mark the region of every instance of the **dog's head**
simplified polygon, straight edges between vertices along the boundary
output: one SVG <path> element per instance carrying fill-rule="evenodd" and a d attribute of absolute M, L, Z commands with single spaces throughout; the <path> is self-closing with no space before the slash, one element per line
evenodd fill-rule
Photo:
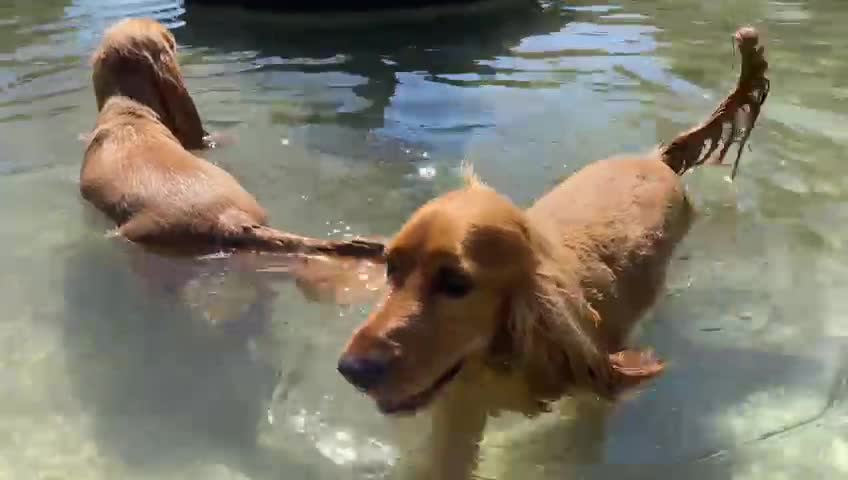
<path fill-rule="evenodd" d="M 205 134 L 195 105 L 185 86 L 176 58 L 176 40 L 165 26 L 151 19 L 127 19 L 119 22 L 107 29 L 99 47 L 93 55 L 91 61 L 93 69 L 92 79 L 97 103 L 98 111 L 102 110 L 108 99 L 115 96 L 125 96 L 150 108 L 158 115 L 161 121 L 187 149 L 202 148 Z"/>
<path fill-rule="evenodd" d="M 420 208 L 387 246 L 388 291 L 369 318 L 352 336 L 339 361 L 339 370 L 353 385 L 371 395 L 384 413 L 409 413 L 425 406 L 470 362 L 484 361 L 496 352 L 505 358 L 518 354 L 513 347 L 526 332 L 518 332 L 512 322 L 525 314 L 532 315 L 526 305 L 535 292 L 542 247 L 522 209 L 470 176 L 466 187 L 439 197 Z"/>
<path fill-rule="evenodd" d="M 389 291 L 364 325 L 355 332 L 340 361 L 339 369 L 351 383 L 372 395 L 382 411 L 389 413 L 412 411 L 427 403 L 438 390 L 458 373 L 464 362 L 485 352 L 495 336 L 507 307 L 506 300 L 512 291 L 523 286 L 534 266 L 522 212 L 509 201 L 488 188 L 471 187 L 449 193 L 427 204 L 417 211 L 387 247 L 387 277 Z"/>

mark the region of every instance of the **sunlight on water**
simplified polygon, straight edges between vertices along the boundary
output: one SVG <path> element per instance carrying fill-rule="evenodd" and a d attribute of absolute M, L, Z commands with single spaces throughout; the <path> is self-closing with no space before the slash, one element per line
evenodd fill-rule
<path fill-rule="evenodd" d="M 729 89 L 737 73 L 729 36 L 742 23 L 754 23 L 764 32 L 773 89 L 735 184 L 725 183 L 726 170 L 697 171 L 686 180 L 702 216 L 673 264 L 666 296 L 640 330 L 640 340 L 672 363 L 668 373 L 640 395 L 621 404 L 600 433 L 564 410 L 532 421 L 512 415 L 492 423 L 483 446 L 480 475 L 500 479 L 619 478 L 757 479 L 840 478 L 848 475 L 848 414 L 846 392 L 848 181 L 846 166 L 848 104 L 846 6 L 841 0 L 704 2 L 698 0 L 502 1 L 471 8 L 432 9 L 393 17 L 375 14 L 291 16 L 206 7 L 169 0 L 46 0 L 0 4 L 0 239 L 7 248 L 0 258 L 0 394 L 0 479 L 203 479 L 223 480 L 386 478 L 404 451 L 398 438 L 422 439 L 423 431 L 413 418 L 398 431 L 336 373 L 336 358 L 350 333 L 369 311 L 368 306 L 338 308 L 309 302 L 289 279 L 262 286 L 216 257 L 185 263 L 138 252 L 104 238 L 109 225 L 79 199 L 78 179 L 84 136 L 94 124 L 95 108 L 87 60 L 105 27 L 124 16 L 152 16 L 174 29 L 189 86 L 207 125 L 239 140 L 207 153 L 209 159 L 234 174 L 267 207 L 275 226 L 313 236 L 391 235 L 418 205 L 460 184 L 459 164 L 467 159 L 487 182 L 526 206 L 556 180 L 607 154 L 648 149 L 701 119 Z M 194 278 L 180 297 L 168 291 L 168 280 Z M 165 271 L 160 284 L 143 281 L 144 269 Z"/>

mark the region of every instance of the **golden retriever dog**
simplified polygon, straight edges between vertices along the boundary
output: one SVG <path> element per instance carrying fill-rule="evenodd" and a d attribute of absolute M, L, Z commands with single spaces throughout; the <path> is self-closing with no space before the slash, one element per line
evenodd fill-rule
<path fill-rule="evenodd" d="M 465 187 L 440 196 L 418 209 L 386 247 L 388 290 L 369 317 L 353 334 L 338 361 L 338 369 L 348 382 L 374 399 L 379 410 L 386 415 L 412 414 L 427 409 L 432 421 L 427 454 L 421 457 L 421 479 L 464 480 L 474 471 L 479 442 L 489 415 L 512 411 L 534 416 L 565 396 L 606 404 L 661 373 L 665 365 L 649 352 L 627 347 L 627 340 L 635 324 L 658 299 L 672 254 L 691 226 L 696 215 L 679 176 L 698 165 L 722 163 L 732 144 L 738 144 L 737 162 L 768 93 L 767 64 L 756 30 L 747 26 L 734 35 L 743 60 L 738 84 L 707 121 L 647 154 L 620 156 L 594 162 L 565 180 L 527 209 L 521 209 L 467 171 Z"/>
<path fill-rule="evenodd" d="M 186 150 L 202 147 L 205 134 L 193 102 L 185 87 L 176 58 L 176 43 L 170 32 L 160 23 L 147 19 L 130 19 L 119 22 L 107 30 L 99 48 L 93 55 L 93 81 L 99 114 L 94 131 L 90 134 L 81 171 L 81 192 L 83 197 L 117 224 L 116 235 L 151 247 L 203 253 L 225 249 L 293 253 L 322 252 L 379 259 L 384 249 L 381 243 L 362 240 L 334 241 L 311 239 L 278 231 L 267 226 L 267 214 L 257 201 L 227 172 Z"/>
<path fill-rule="evenodd" d="M 383 243 L 359 239 L 334 241 L 303 237 L 268 227 L 266 210 L 229 173 L 189 151 L 207 146 L 208 137 L 193 101 L 187 90 L 177 61 L 175 39 L 165 26 L 151 19 L 127 19 L 119 22 L 107 29 L 99 47 L 92 56 L 93 84 L 99 113 L 95 128 L 88 136 L 80 177 L 81 196 L 116 224 L 114 235 L 157 252 L 193 256 L 224 252 L 245 254 L 239 261 L 247 269 L 265 267 L 270 263 L 287 274 L 307 274 L 298 284 L 303 289 L 319 289 L 310 296 L 319 297 L 338 289 L 338 285 L 326 285 L 328 278 L 356 287 L 356 270 L 360 260 L 382 263 Z M 309 281 L 318 275 L 311 272 L 314 266 L 322 273 L 323 284 Z M 283 261 L 282 256 L 254 255 L 259 253 L 286 254 L 290 259 Z"/>

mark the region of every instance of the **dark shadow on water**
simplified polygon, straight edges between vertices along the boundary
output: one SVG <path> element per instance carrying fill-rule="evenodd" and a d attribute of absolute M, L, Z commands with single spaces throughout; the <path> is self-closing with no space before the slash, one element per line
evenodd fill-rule
<path fill-rule="evenodd" d="M 833 405 L 832 388 L 843 383 L 847 373 L 844 366 L 848 353 L 845 343 L 823 342 L 803 354 L 702 347 L 676 337 L 665 358 L 678 359 L 656 383 L 632 398 L 623 400 L 615 413 L 604 422 L 593 422 L 586 415 L 565 421 L 548 419 L 506 435 L 488 453 L 493 457 L 485 474 L 500 479 L 521 478 L 531 471 L 537 479 L 581 478 L 589 480 L 613 478 L 630 480 L 665 478 L 683 478 L 706 480 L 731 478 L 751 461 L 736 454 L 766 441 L 778 441 L 820 421 Z M 763 411 L 753 398 L 762 397 L 770 395 L 769 408 L 786 408 L 789 416 Z M 805 402 L 803 412 L 791 403 L 799 398 L 816 399 L 811 405 Z M 732 422 L 736 425 L 732 433 L 727 430 Z M 785 388 L 791 396 L 781 397 Z"/>
<path fill-rule="evenodd" d="M 324 0 L 320 1 L 300 0 L 288 0 L 284 2 L 277 0 L 186 0 L 189 5 L 218 5 L 231 6 L 236 5 L 241 8 L 254 9 L 269 12 L 325 12 L 337 14 L 341 12 L 363 12 L 388 9 L 417 8 L 438 5 L 451 5 L 469 3 L 469 0 L 405 0 L 401 1 L 393 0 L 371 0 L 360 2 L 352 2 L 345 0 Z"/>
<path fill-rule="evenodd" d="M 88 241 L 67 255 L 63 328 L 68 374 L 84 409 L 92 413 L 94 435 L 99 448 L 109 457 L 117 457 L 131 469 L 148 472 L 169 472 L 199 464 L 223 464 L 252 478 L 279 478 L 269 472 L 302 472 L 301 479 L 321 468 L 320 462 L 291 458 L 264 450 L 257 442 L 258 426 L 265 420 L 268 403 L 280 379 L 279 367 L 256 351 L 255 345 L 266 334 L 271 312 L 270 300 L 260 295 L 248 306 L 236 312 L 237 321 L 213 325 L 178 296 L 167 292 L 164 285 L 152 291 L 129 266 L 127 248 L 104 241 Z M 132 261 L 162 263 L 162 259 L 144 253 Z M 184 275 L 186 264 L 173 263 L 173 276 Z"/>
<path fill-rule="evenodd" d="M 195 47 L 204 47 L 227 53 L 258 51 L 254 66 L 261 72 L 343 73 L 366 79 L 364 83 L 351 87 L 352 92 L 367 102 L 367 106 L 350 111 L 344 109 L 300 118 L 275 117 L 274 122 L 313 125 L 331 123 L 361 130 L 379 129 L 387 126 L 386 111 L 390 106 L 401 82 L 398 73 L 421 73 L 430 81 L 438 81 L 438 75 L 457 74 L 480 76 L 493 75 L 496 70 L 480 63 L 506 54 L 525 37 L 558 31 L 570 20 L 572 14 L 562 9 L 559 3 L 543 8 L 536 2 L 522 0 L 511 4 L 434 16 L 429 10 L 411 11 L 407 18 L 382 21 L 368 17 L 353 23 L 333 23 L 334 15 L 293 17 L 289 15 L 253 12 L 239 9 L 188 4 L 183 18 L 187 25 L 174 31 L 180 42 Z M 456 127 L 470 131 L 487 122 L 471 122 Z M 326 88 L 348 88 L 328 81 Z M 412 129 L 438 126 L 408 125 Z"/>
<path fill-rule="evenodd" d="M 310 152 L 299 173 L 312 188 L 302 193 L 334 206 L 327 213 L 355 224 L 369 225 L 369 233 L 393 234 L 399 221 L 427 200 L 459 185 L 456 170 L 476 132 L 495 127 L 491 107 L 480 96 L 480 85 L 494 79 L 499 69 L 495 64 L 526 37 L 558 31 L 577 14 L 557 2 L 544 7 L 533 1 L 522 0 L 494 8 L 470 9 L 440 16 L 426 10 L 390 20 L 365 14 L 359 21 L 339 22 L 343 15 L 295 16 L 189 4 L 182 18 L 186 25 L 173 30 L 180 44 L 186 46 L 186 70 L 204 76 L 204 64 L 215 63 L 209 75 L 223 78 L 189 78 L 189 84 L 240 89 L 241 109 L 253 106 L 294 143 Z M 258 154 L 293 171 L 292 162 L 283 148 Z M 255 147 L 236 146 L 238 154 L 221 153 L 221 157 L 257 156 Z M 211 107 L 203 107 L 203 93 L 199 94 L 201 115 Z M 214 115 L 206 114 L 205 118 L 214 122 Z"/>

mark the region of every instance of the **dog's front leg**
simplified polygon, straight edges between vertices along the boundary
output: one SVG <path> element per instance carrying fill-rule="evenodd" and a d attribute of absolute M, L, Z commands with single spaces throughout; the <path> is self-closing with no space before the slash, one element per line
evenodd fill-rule
<path fill-rule="evenodd" d="M 426 448 L 426 454 L 420 459 L 422 463 L 412 478 L 416 480 L 469 480 L 477 464 L 477 457 L 487 420 L 488 408 L 477 399 L 463 395 L 463 388 L 452 388 L 433 406 L 431 431 Z"/>

